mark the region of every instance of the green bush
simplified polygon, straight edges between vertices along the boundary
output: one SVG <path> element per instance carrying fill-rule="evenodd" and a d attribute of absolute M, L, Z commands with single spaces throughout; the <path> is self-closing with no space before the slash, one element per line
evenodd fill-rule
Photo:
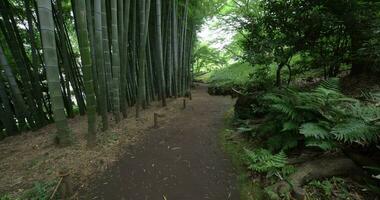
<path fill-rule="evenodd" d="M 268 138 L 266 141 L 269 149 L 276 150 L 285 150 L 293 148 L 301 144 L 311 147 L 318 147 L 324 150 L 329 150 L 342 145 L 354 143 L 362 145 L 369 145 L 377 142 L 379 138 L 380 128 L 380 107 L 372 103 L 360 101 L 356 99 L 348 97 L 340 92 L 337 78 L 324 82 L 314 90 L 305 92 L 290 88 L 273 91 L 264 95 L 261 99 L 266 111 L 265 120 L 263 124 L 259 126 L 257 135 L 261 135 Z"/>
<path fill-rule="evenodd" d="M 249 81 L 250 77 L 250 75 L 253 71 L 253 69 L 249 64 L 245 63 L 236 63 L 224 68 L 211 72 L 208 82 L 209 83 L 214 86 L 222 87 L 226 87 L 243 86 Z"/>

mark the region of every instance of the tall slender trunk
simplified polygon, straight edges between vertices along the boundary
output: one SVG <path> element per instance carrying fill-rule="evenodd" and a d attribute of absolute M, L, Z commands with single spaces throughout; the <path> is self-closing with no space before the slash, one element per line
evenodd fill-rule
<path fill-rule="evenodd" d="M 54 117 L 55 122 L 57 127 L 57 142 L 61 145 L 67 145 L 71 143 L 72 139 L 70 130 L 68 126 L 67 120 L 65 115 L 62 96 L 61 91 L 59 79 L 58 62 L 57 55 L 54 30 L 54 24 L 52 12 L 51 1 L 49 0 L 38 0 L 37 3 L 38 7 L 41 31 L 41 36 L 45 61 L 48 85 Z"/>
<path fill-rule="evenodd" d="M 10 102 L 8 96 L 6 92 L 6 86 L 5 86 L 2 74 L 0 74 L 0 106 L 3 112 L 0 116 L 2 122 L 6 132 L 8 135 L 12 135 L 18 132 L 18 126 L 17 128 L 15 117 L 11 107 Z"/>
<path fill-rule="evenodd" d="M 25 7 L 28 26 L 28 37 L 31 47 L 32 61 L 33 77 L 32 86 L 33 84 L 33 89 L 35 92 L 35 96 L 37 96 L 36 101 L 36 102 L 38 109 L 37 113 L 38 115 L 38 119 L 37 123 L 41 126 L 46 125 L 47 123 L 46 115 L 43 111 L 43 95 L 40 83 L 40 79 L 39 72 L 40 68 L 38 60 L 37 49 L 35 34 L 33 26 L 33 17 L 31 9 L 30 2 L 32 0 L 24 0 Z"/>
<path fill-rule="evenodd" d="M 144 0 L 140 0 L 142 1 L 137 2 L 138 6 L 140 23 L 139 24 L 139 45 L 138 74 L 138 91 L 136 109 L 136 118 L 138 118 L 140 114 L 140 107 L 144 106 L 145 98 L 145 74 L 146 56 L 145 58 L 146 50 L 146 41 L 147 41 L 145 32 L 146 28 L 146 1 Z"/>
<path fill-rule="evenodd" d="M 75 10 L 77 22 L 78 39 L 81 56 L 83 68 L 83 72 L 84 84 L 86 96 L 87 107 L 88 125 L 87 143 L 90 147 L 96 143 L 96 102 L 94 90 L 92 68 L 93 64 L 91 58 L 91 52 L 90 48 L 88 31 L 87 24 L 87 18 L 85 1 L 81 0 L 75 0 L 76 4 L 76 8 Z"/>
<path fill-rule="evenodd" d="M 106 4 L 106 0 L 101 0 L 102 6 L 102 30 L 104 58 L 104 64 L 106 80 L 107 92 L 107 105 L 108 109 L 106 110 L 111 111 L 113 108 L 113 103 L 112 98 L 113 94 L 112 71 L 111 58 L 109 40 L 108 28 L 107 19 Z"/>
<path fill-rule="evenodd" d="M 121 58 L 123 58 L 121 71 L 120 82 L 120 104 L 121 104 L 120 108 L 124 118 L 127 118 L 127 74 L 129 66 L 128 52 L 129 48 L 128 41 L 129 32 L 130 4 L 130 0 L 126 0 L 124 3 L 124 14 L 123 19 L 124 17 L 124 22 L 122 25 L 124 28 L 124 32 L 122 32 L 124 38 L 123 41 L 124 45 L 123 43 L 122 49 L 124 49 L 124 50 L 121 54 Z"/>
<path fill-rule="evenodd" d="M 120 65 L 119 46 L 118 31 L 117 4 L 117 0 L 111 0 L 111 4 L 112 26 L 112 63 L 113 85 L 113 111 L 116 122 L 117 124 L 120 120 L 120 99 L 119 95 L 120 75 Z"/>
<path fill-rule="evenodd" d="M 101 1 L 94 1 L 94 19 L 95 37 L 95 41 L 97 41 L 95 44 L 96 67 L 98 73 L 99 95 L 96 97 L 99 98 L 99 104 L 100 102 L 99 109 L 98 107 L 102 119 L 102 123 L 103 125 L 102 130 L 104 131 L 108 129 L 108 124 L 107 105 L 106 86 L 105 76 L 104 63 L 103 54 L 104 56 L 103 47 L 103 43 L 101 42 L 103 38 L 102 35 L 102 28 L 101 5 Z"/>
<path fill-rule="evenodd" d="M 161 11 L 161 0 L 156 0 L 156 14 L 155 18 L 156 20 L 155 27 L 156 37 L 155 41 L 156 51 L 155 50 L 156 58 L 157 70 L 157 74 L 159 85 L 159 94 L 162 102 L 162 106 L 166 106 L 165 81 L 164 71 L 163 62 L 163 54 L 162 33 L 162 27 L 161 18 L 162 20 Z"/>
<path fill-rule="evenodd" d="M 172 39 L 173 60 L 173 72 L 174 96 L 177 97 L 178 97 L 179 93 L 178 87 L 179 87 L 178 81 L 179 73 L 178 54 L 178 30 L 177 11 L 177 0 L 173 0 L 172 15 Z"/>

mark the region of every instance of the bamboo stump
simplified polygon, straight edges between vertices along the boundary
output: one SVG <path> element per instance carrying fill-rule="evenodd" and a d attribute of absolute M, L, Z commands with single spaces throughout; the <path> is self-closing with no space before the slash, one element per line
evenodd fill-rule
<path fill-rule="evenodd" d="M 154 113 L 154 128 L 158 128 L 158 117 L 159 117 L 158 113 Z"/>
<path fill-rule="evenodd" d="M 68 169 L 63 169 L 59 172 L 59 176 L 60 176 L 62 180 L 60 190 L 61 191 L 62 199 L 70 199 L 72 196 L 73 195 L 72 180 Z"/>
<path fill-rule="evenodd" d="M 186 99 L 183 99 L 183 109 L 186 109 Z"/>

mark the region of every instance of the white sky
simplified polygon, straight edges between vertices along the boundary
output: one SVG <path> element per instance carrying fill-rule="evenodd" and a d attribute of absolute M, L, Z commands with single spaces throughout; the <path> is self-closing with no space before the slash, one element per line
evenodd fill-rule
<path fill-rule="evenodd" d="M 212 18 L 206 20 L 206 21 L 198 32 L 197 35 L 200 42 L 208 44 L 211 47 L 223 51 L 224 47 L 232 42 L 234 36 L 235 36 L 236 32 L 232 27 L 219 25 L 218 24 L 222 23 L 218 18 L 214 17 Z"/>

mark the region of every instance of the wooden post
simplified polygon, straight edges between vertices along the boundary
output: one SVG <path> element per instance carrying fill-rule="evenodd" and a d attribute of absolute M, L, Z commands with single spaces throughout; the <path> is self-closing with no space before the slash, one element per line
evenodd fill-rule
<path fill-rule="evenodd" d="M 158 128 L 158 114 L 156 113 L 154 113 L 154 128 Z"/>
<path fill-rule="evenodd" d="M 61 191 L 62 199 L 70 199 L 72 197 L 73 193 L 72 182 L 69 171 L 68 169 L 64 168 L 59 172 L 59 176 L 62 178 Z"/>
<path fill-rule="evenodd" d="M 184 97 L 183 102 L 183 109 L 186 109 L 186 99 Z"/>

